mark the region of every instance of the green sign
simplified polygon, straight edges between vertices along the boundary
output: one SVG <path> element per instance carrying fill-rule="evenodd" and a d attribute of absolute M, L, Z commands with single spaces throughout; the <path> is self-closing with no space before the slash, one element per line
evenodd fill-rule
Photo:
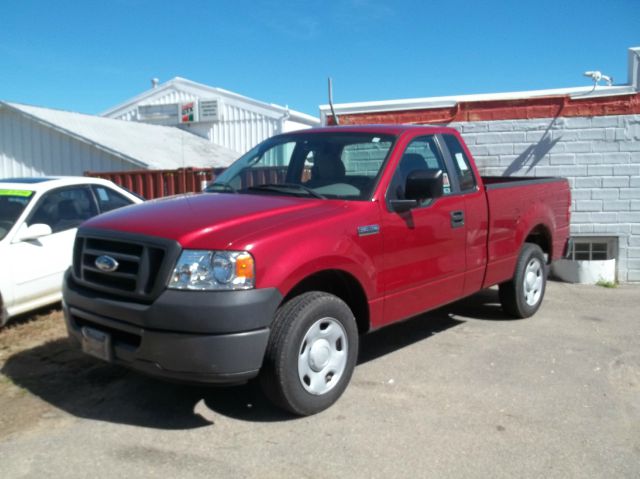
<path fill-rule="evenodd" d="M 29 197 L 34 193 L 33 191 L 25 190 L 16 190 L 4 189 L 0 189 L 0 196 L 14 196 L 25 197 Z"/>

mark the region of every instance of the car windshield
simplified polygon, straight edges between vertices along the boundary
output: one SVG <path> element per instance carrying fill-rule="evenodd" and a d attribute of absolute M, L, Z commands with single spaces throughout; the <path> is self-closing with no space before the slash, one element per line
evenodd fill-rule
<path fill-rule="evenodd" d="M 33 196 L 33 191 L 23 190 L 0 189 L 0 240 L 4 239 L 6 235 L 12 228 Z"/>
<path fill-rule="evenodd" d="M 208 192 L 226 192 L 248 194 L 263 194 L 286 195 L 327 199 L 366 200 L 370 198 L 385 161 L 395 140 L 395 136 L 367 133 L 330 131 L 322 133 L 299 133 L 274 137 L 258 145 L 235 162 L 204 190 Z"/>

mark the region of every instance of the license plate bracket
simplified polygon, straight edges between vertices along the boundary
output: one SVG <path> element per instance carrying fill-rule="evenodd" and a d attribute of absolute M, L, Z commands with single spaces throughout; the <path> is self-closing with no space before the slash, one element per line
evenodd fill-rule
<path fill-rule="evenodd" d="M 113 352 L 111 336 L 110 334 L 99 330 L 88 327 L 82 327 L 82 349 L 85 353 L 108 362 L 113 362 Z"/>

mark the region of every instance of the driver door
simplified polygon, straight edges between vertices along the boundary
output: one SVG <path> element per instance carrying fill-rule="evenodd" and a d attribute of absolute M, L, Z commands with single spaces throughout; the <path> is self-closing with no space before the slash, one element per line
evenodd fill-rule
<path fill-rule="evenodd" d="M 415 138 L 405 150 L 387 192 L 387 204 L 382 213 L 382 229 L 384 236 L 383 282 L 386 292 L 384 306 L 384 322 L 386 323 L 412 316 L 462 297 L 466 262 L 465 255 L 466 230 L 464 222 L 465 205 L 463 196 L 457 193 L 457 185 L 450 183 L 451 175 L 435 135 Z M 444 181 L 443 196 L 425 201 L 409 211 L 399 213 L 391 210 L 388 201 L 392 199 L 404 199 L 404 185 L 410 172 L 423 169 L 442 169 Z"/>

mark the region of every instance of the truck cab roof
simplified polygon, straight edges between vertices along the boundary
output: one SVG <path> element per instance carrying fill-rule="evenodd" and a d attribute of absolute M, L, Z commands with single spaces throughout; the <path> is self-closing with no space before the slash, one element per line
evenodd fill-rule
<path fill-rule="evenodd" d="M 432 134 L 458 131 L 450 127 L 399 124 L 387 125 L 382 124 L 378 125 L 374 124 L 372 125 L 348 125 L 323 127 L 301 130 L 291 133 L 298 133 L 305 134 L 326 132 L 327 130 L 364 133 L 362 132 L 397 135 L 410 131 L 422 131 L 426 134 Z"/>

